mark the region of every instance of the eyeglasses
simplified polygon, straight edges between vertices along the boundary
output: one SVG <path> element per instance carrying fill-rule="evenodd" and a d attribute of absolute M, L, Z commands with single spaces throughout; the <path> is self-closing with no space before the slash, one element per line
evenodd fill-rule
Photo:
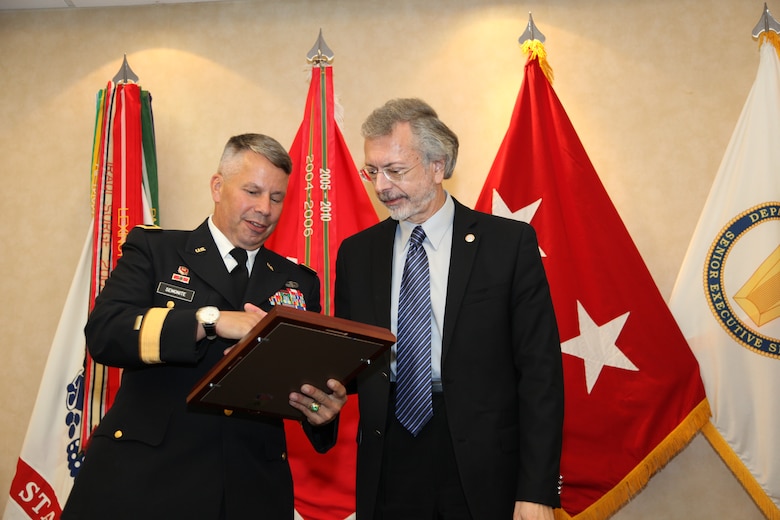
<path fill-rule="evenodd" d="M 421 164 L 421 161 L 406 169 L 393 167 L 389 168 L 381 168 L 379 169 L 372 167 L 365 166 L 359 170 L 360 175 L 363 180 L 369 182 L 375 182 L 378 174 L 381 172 L 387 180 L 394 183 L 401 182 L 406 174 L 408 173 L 416 167 Z"/>

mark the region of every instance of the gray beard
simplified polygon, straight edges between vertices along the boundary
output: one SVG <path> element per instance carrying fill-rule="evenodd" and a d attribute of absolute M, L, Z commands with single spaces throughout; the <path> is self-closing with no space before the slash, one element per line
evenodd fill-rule
<path fill-rule="evenodd" d="M 420 199 L 413 204 L 408 204 L 402 208 L 388 209 L 390 213 L 390 217 L 394 220 L 399 221 L 403 221 L 414 215 L 422 207 L 434 199 L 436 195 L 436 191 L 430 191 L 424 198 Z M 406 200 L 412 202 L 408 199 Z"/>

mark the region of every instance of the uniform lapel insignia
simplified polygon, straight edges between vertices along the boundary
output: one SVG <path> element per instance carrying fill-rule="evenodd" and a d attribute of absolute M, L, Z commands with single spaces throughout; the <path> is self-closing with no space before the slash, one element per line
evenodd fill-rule
<path fill-rule="evenodd" d="M 172 273 L 172 280 L 180 282 L 187 284 L 190 282 L 189 272 L 189 268 L 185 266 L 179 266 L 176 273 Z"/>
<path fill-rule="evenodd" d="M 172 276 L 172 280 L 180 282 L 187 284 L 190 282 L 190 277 L 177 273 L 173 273 Z"/>

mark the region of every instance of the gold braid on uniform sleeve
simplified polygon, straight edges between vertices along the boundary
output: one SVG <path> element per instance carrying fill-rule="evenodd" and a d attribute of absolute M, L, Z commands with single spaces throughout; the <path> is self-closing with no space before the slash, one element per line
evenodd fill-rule
<path fill-rule="evenodd" d="M 157 364 L 162 363 L 160 348 L 160 339 L 164 322 L 170 308 L 150 308 L 143 318 L 139 334 L 139 354 L 142 361 L 147 364 Z"/>

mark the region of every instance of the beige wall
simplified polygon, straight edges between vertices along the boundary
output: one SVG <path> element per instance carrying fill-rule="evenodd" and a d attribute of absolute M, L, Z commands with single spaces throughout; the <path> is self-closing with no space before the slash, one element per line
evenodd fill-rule
<path fill-rule="evenodd" d="M 228 136 L 247 131 L 270 133 L 289 146 L 301 120 L 309 75 L 305 57 L 321 28 L 336 57 L 334 72 L 337 96 L 344 109 L 344 135 L 357 163 L 363 160 L 359 124 L 369 111 L 391 97 L 418 96 L 427 99 L 462 139 L 461 157 L 448 189 L 465 204 L 473 205 L 506 129 L 522 77 L 524 60 L 517 41 L 531 13 L 544 34 L 557 92 L 603 182 L 667 300 L 711 183 L 757 70 L 757 46 L 750 34 L 763 9 L 762 0 L 530 0 L 393 0 L 266 0 L 179 5 L 0 13 L 0 260 L 4 357 L 0 373 L 0 492 L 9 488 L 46 358 L 89 223 L 89 169 L 96 93 L 118 70 L 125 52 L 143 87 L 152 93 L 159 159 L 162 225 L 172 228 L 193 228 L 211 211 L 207 182 Z M 700 435 L 616 516 L 620 519 L 761 518 L 760 512 Z"/>

